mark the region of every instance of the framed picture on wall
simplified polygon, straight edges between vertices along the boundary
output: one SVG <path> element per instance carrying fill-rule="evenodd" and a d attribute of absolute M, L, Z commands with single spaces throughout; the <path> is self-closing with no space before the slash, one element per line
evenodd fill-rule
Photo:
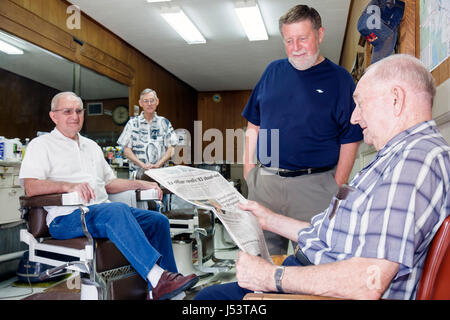
<path fill-rule="evenodd" d="M 87 106 L 87 114 L 88 116 L 97 115 L 102 115 L 103 113 L 103 103 L 101 102 L 96 102 L 92 103 L 88 103 Z"/>

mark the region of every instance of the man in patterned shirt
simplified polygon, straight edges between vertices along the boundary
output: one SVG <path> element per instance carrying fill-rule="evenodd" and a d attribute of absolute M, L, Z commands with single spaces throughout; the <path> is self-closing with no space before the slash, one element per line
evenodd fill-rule
<path fill-rule="evenodd" d="M 450 147 L 439 132 L 431 112 L 435 90 L 434 78 L 417 58 L 406 55 L 392 55 L 372 65 L 357 85 L 353 96 L 357 106 L 352 115 L 351 122 L 362 126 L 365 142 L 374 146 L 378 152 L 374 160 L 368 165 L 346 186 L 336 196 L 326 210 L 313 217 L 310 222 L 304 222 L 280 215 L 252 201 L 241 205 L 242 209 L 250 211 L 257 216 L 262 227 L 298 242 L 295 256 L 288 257 L 280 268 L 258 257 L 240 251 L 236 267 L 237 283 L 208 287 L 197 294 L 196 299 L 241 299 L 247 292 L 256 291 L 298 293 L 339 297 L 353 299 L 414 299 L 429 245 L 442 222 L 450 212 Z"/>
<path fill-rule="evenodd" d="M 157 115 L 156 110 L 159 103 L 159 100 L 155 91 L 151 89 L 145 89 L 140 93 L 139 105 L 144 109 L 139 116 L 131 118 L 127 123 L 117 142 L 120 145 L 124 147 L 124 155 L 130 160 L 129 164 L 130 178 L 132 178 L 135 171 L 139 168 L 147 169 L 163 167 L 173 154 L 175 145 L 177 144 L 178 138 L 169 120 L 164 117 Z"/>

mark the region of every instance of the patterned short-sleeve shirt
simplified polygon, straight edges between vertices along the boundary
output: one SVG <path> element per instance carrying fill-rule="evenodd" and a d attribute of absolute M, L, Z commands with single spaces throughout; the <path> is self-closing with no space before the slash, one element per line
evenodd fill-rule
<path fill-rule="evenodd" d="M 131 148 L 133 152 L 141 162 L 154 164 L 160 160 L 167 150 L 168 147 L 177 145 L 178 139 L 176 134 L 169 120 L 164 117 L 160 116 L 155 113 L 153 118 L 149 123 L 145 118 L 142 112 L 139 116 L 131 118 L 127 123 L 122 133 L 117 141 L 118 144 L 122 146 Z M 137 165 L 130 161 L 129 163 L 130 173 L 138 169 Z"/>
<path fill-rule="evenodd" d="M 450 147 L 439 132 L 434 121 L 430 120 L 419 124 L 399 134 L 388 142 L 376 155 L 375 159 L 354 178 L 349 185 L 355 189 L 344 200 L 340 200 L 338 208 L 334 216 L 330 219 L 334 201 L 330 204 L 329 208 L 311 219 L 312 226 L 299 232 L 298 242 L 306 256 L 315 264 L 327 263 L 357 257 L 385 259 L 400 264 L 399 270 L 382 297 L 392 299 L 414 299 L 427 251 L 432 240 L 442 222 L 450 213 Z"/>

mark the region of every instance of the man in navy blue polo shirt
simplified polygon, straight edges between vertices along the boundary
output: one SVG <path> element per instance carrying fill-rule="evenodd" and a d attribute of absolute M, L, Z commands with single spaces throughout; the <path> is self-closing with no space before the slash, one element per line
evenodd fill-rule
<path fill-rule="evenodd" d="M 242 114 L 248 120 L 247 137 L 244 161 L 244 174 L 249 190 L 248 199 L 256 201 L 275 211 L 290 217 L 308 221 L 315 214 L 325 209 L 340 185 L 348 180 L 362 135 L 360 127 L 350 124 L 350 118 L 355 106 L 352 97 L 355 85 L 351 76 L 345 69 L 335 64 L 320 54 L 319 46 L 323 39 L 324 33 L 320 16 L 316 10 L 304 5 L 296 5 L 278 20 L 288 58 L 271 62 L 254 89 Z M 287 240 L 273 233 L 264 232 L 270 254 L 284 254 L 287 250 Z M 255 151 L 258 161 L 254 163 Z"/>

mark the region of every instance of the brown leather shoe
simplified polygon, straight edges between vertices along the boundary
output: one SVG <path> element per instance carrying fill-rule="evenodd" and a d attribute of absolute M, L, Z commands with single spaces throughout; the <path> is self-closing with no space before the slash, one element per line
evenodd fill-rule
<path fill-rule="evenodd" d="M 180 273 L 173 273 L 166 270 L 163 273 L 156 287 L 151 289 L 153 300 L 162 300 L 169 299 L 175 296 L 181 292 L 186 290 L 192 287 L 198 282 L 199 278 L 194 274 L 184 276 Z"/>

